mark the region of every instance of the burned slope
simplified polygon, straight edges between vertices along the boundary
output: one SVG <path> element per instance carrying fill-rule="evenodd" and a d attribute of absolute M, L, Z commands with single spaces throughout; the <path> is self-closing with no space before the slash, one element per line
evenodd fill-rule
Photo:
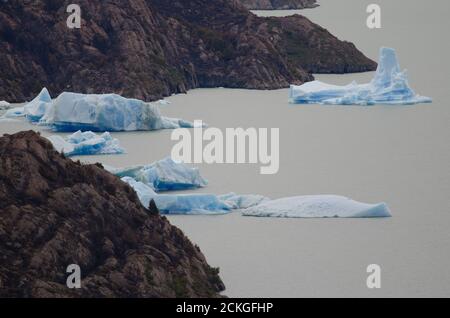
<path fill-rule="evenodd" d="M 65 158 L 54 150 L 49 142 L 33 131 L 3 136 L 0 141 L 0 297 L 199 297 L 216 296 L 224 287 L 218 275 L 218 271 L 207 264 L 203 255 L 181 232 L 158 214 L 155 205 L 149 211 L 141 205 L 134 191 L 126 184 L 97 165 L 83 165 Z M 81 267 L 82 289 L 70 289 L 66 287 L 67 267 L 72 263 Z"/>

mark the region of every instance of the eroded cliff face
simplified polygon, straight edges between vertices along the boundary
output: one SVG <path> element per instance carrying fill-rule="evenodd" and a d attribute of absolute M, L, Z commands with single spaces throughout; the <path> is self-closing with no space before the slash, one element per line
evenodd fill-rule
<path fill-rule="evenodd" d="M 287 9 L 296 9 L 313 8 L 318 6 L 317 0 L 239 0 L 247 9 L 252 10 L 266 10 Z"/>
<path fill-rule="evenodd" d="M 219 86 L 235 88 L 270 89 L 286 87 L 290 84 L 299 84 L 313 79 L 311 71 L 334 73 L 375 70 L 376 64 L 367 58 L 350 43 L 339 40 L 322 28 L 301 16 L 281 18 L 263 18 L 255 16 L 235 0 L 112 0 L 108 1 L 92 0 L 81 0 L 77 2 L 82 10 L 81 29 L 68 29 L 66 24 L 68 0 L 18 0 L 0 3 L 0 100 L 20 102 L 34 97 L 45 85 L 54 97 L 63 91 L 72 91 L 84 93 L 115 93 L 148 101 L 197 87 L 215 87 Z"/>
<path fill-rule="evenodd" d="M 198 247 L 194 246 L 181 232 L 160 215 L 154 205 L 147 209 L 142 206 L 132 188 L 97 165 L 83 165 L 65 158 L 54 150 L 49 142 L 33 131 L 0 137 L 0 297 L 216 297 L 224 288 L 217 271 L 209 266 Z M 66 285 L 67 274 L 66 269 L 71 263 L 81 266 L 82 289 L 69 289 Z"/>

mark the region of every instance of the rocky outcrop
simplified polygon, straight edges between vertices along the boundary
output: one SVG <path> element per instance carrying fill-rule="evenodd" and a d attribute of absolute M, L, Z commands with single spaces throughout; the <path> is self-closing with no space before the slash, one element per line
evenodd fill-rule
<path fill-rule="evenodd" d="M 239 0 L 247 9 L 252 10 L 274 10 L 285 9 L 283 10 L 292 9 L 298 9 L 313 8 L 318 7 L 317 0 Z"/>
<path fill-rule="evenodd" d="M 42 87 L 47 87 L 54 97 L 63 91 L 72 91 L 84 93 L 116 93 L 149 101 L 171 94 L 198 87 L 219 87 L 265 89 L 274 89 L 302 83 L 313 79 L 311 72 L 336 73 L 375 70 L 376 64 L 367 58 L 350 43 L 339 40 L 324 29 L 299 15 L 283 18 L 264 18 L 255 16 L 235 0 L 112 0 L 108 1 L 92 0 L 77 0 L 82 10 L 81 29 L 69 29 L 66 24 L 67 17 L 66 8 L 73 1 L 65 0 L 19 0 L 15 1 L 0 2 L 0 98 L 16 103 L 34 97 Z"/>
<path fill-rule="evenodd" d="M 65 158 L 54 150 L 49 142 L 33 131 L 0 137 L 0 297 L 215 297 L 224 287 L 218 275 L 218 270 L 210 267 L 198 247 L 194 246 L 180 230 L 169 224 L 166 218 L 160 216 L 153 202 L 147 210 L 142 206 L 135 192 L 128 185 L 106 171 L 99 165 L 83 165 Z M 81 289 L 69 289 L 66 285 L 67 275 L 66 270 L 69 263 L 81 266 Z"/>

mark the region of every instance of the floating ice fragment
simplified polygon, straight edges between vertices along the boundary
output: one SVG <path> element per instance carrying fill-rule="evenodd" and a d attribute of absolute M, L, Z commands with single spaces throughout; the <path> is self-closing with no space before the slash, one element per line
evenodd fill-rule
<path fill-rule="evenodd" d="M 119 169 L 112 169 L 110 172 L 120 177 L 131 177 L 138 181 L 151 186 L 157 191 L 185 190 L 207 186 L 207 181 L 201 176 L 199 171 L 197 168 L 193 168 L 183 163 L 177 163 L 168 157 L 164 159 L 148 165 Z"/>
<path fill-rule="evenodd" d="M 245 209 L 261 204 L 261 203 L 268 202 L 270 199 L 261 195 L 256 195 L 252 194 L 248 195 L 238 195 L 234 193 L 228 193 L 230 194 L 221 195 L 220 194 L 219 199 L 226 202 L 234 208 L 232 209 Z"/>
<path fill-rule="evenodd" d="M 3 116 L 5 118 L 13 118 L 24 117 L 25 115 L 24 111 L 24 107 L 23 106 L 19 106 L 19 107 L 12 108 L 7 110 Z"/>
<path fill-rule="evenodd" d="M 208 194 L 158 194 L 149 186 L 130 177 L 125 177 L 121 179 L 130 185 L 136 192 L 141 202 L 145 207 L 149 207 L 150 201 L 154 199 L 159 211 L 163 214 L 183 214 L 187 215 L 204 214 L 212 215 L 215 214 L 225 214 L 231 211 L 232 207 L 225 202 L 220 200 L 216 195 Z"/>
<path fill-rule="evenodd" d="M 171 104 L 171 102 L 167 100 L 163 99 L 161 99 L 155 102 L 160 105 L 167 105 Z"/>
<path fill-rule="evenodd" d="M 418 95 L 409 87 L 406 71 L 401 72 L 396 53 L 394 49 L 388 48 L 380 48 L 380 61 L 375 76 L 370 83 L 359 85 L 355 82 L 345 86 L 340 86 L 328 84 L 318 81 L 308 82 L 299 86 L 290 85 L 289 99 L 291 103 L 304 104 L 322 104 L 345 105 L 372 105 L 376 104 L 399 105 L 404 105 L 433 102 L 431 98 Z"/>
<path fill-rule="evenodd" d="M 272 217 L 295 218 L 331 218 L 335 217 L 350 218 L 391 217 L 389 209 L 385 203 L 373 204 L 368 204 L 355 201 L 345 197 L 333 195 L 311 195 L 309 196 L 302 196 L 286 198 L 270 201 L 261 204 L 247 209 L 243 211 L 243 216 Z"/>
<path fill-rule="evenodd" d="M 52 126 L 54 130 L 59 131 L 78 131 L 76 130 L 101 132 L 106 131 L 130 131 L 183 128 L 192 128 L 193 124 L 181 119 L 165 117 L 161 115 L 157 104 L 148 103 L 135 99 L 130 99 L 114 94 L 83 94 L 64 92 L 58 98 L 53 101 L 39 123 Z"/>
<path fill-rule="evenodd" d="M 44 115 L 47 110 L 50 106 L 52 102 L 51 96 L 46 88 L 43 88 L 39 94 L 30 102 L 24 106 L 24 110 L 23 112 L 27 119 L 32 122 L 36 122 L 40 120 Z"/>
<path fill-rule="evenodd" d="M 145 207 L 149 206 L 151 199 L 155 200 L 156 205 L 162 214 L 203 215 L 217 215 L 230 213 L 233 209 L 240 209 L 256 205 L 269 199 L 256 195 L 237 195 L 233 193 L 225 195 L 219 196 L 212 194 L 159 194 L 154 191 L 153 187 L 135 179 L 127 176 L 122 178 L 123 181 L 128 183 L 136 192 L 141 202 Z"/>
<path fill-rule="evenodd" d="M 11 104 L 6 101 L 0 101 L 0 108 L 3 108 L 11 106 L 9 105 Z"/>
<path fill-rule="evenodd" d="M 122 154 L 125 153 L 124 149 L 120 147 L 119 141 L 111 136 L 108 132 L 98 135 L 90 131 L 86 132 L 78 131 L 66 138 L 56 135 L 50 136 L 48 138 L 56 150 L 63 153 L 67 156 L 88 155 L 118 154 Z"/>

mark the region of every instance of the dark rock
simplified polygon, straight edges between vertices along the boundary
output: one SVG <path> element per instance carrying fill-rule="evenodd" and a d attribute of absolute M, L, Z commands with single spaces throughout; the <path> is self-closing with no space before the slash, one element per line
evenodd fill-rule
<path fill-rule="evenodd" d="M 298 9 L 313 8 L 318 7 L 317 0 L 239 0 L 247 9 L 252 10 L 272 10 L 285 9 L 283 10 L 292 9 Z"/>
<path fill-rule="evenodd" d="M 161 213 L 160 212 L 153 198 L 150 202 L 149 206 L 149 210 L 151 214 L 157 215 Z"/>
<path fill-rule="evenodd" d="M 0 1 L 0 99 L 17 102 L 32 99 L 45 85 L 55 97 L 64 90 L 85 93 L 116 93 L 145 100 L 151 100 L 197 87 L 218 87 L 262 89 L 273 89 L 287 87 L 290 83 L 299 84 L 313 79 L 311 71 L 334 73 L 375 70 L 376 64 L 367 58 L 350 43 L 341 41 L 319 26 L 301 16 L 281 18 L 264 18 L 255 16 L 235 0 L 112 0 L 108 1 L 90 0 L 77 0 L 82 10 L 82 20 L 81 29 L 68 29 L 66 7 L 73 1 L 65 0 L 38 1 L 32 0 Z"/>
<path fill-rule="evenodd" d="M 83 165 L 64 158 L 54 150 L 49 142 L 33 131 L 3 136 L 0 141 L 0 297 L 216 297 L 224 287 L 216 269 L 211 268 L 200 251 L 183 234 L 180 230 L 170 224 L 167 219 L 155 213 L 156 205 L 149 211 L 143 207 L 133 189 L 119 179 L 97 165 Z M 81 267 L 82 289 L 70 289 L 66 287 L 66 267 L 71 264 L 77 264 Z"/>

